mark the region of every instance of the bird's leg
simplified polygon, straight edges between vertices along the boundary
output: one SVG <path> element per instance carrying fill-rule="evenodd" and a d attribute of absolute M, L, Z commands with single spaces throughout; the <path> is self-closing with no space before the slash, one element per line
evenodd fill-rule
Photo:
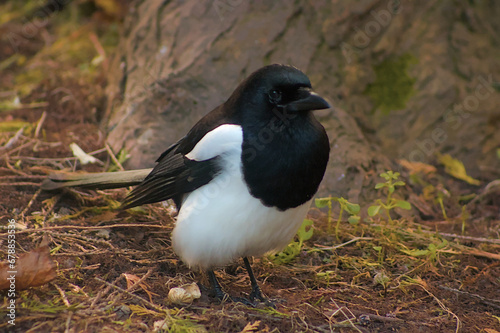
<path fill-rule="evenodd" d="M 233 302 L 238 302 L 248 306 L 254 306 L 254 304 L 245 298 L 235 297 L 230 296 L 222 290 L 222 288 L 219 283 L 213 271 L 214 270 L 209 270 L 207 271 L 210 283 L 212 288 L 213 296 L 222 302 L 228 301 Z"/>
<path fill-rule="evenodd" d="M 254 299 L 257 299 L 262 302 L 267 302 L 267 299 L 263 297 L 261 291 L 253 273 L 252 269 L 247 257 L 243 257 L 243 260 L 250 279 L 251 285 L 252 290 L 249 296 L 250 300 L 253 302 Z"/>
<path fill-rule="evenodd" d="M 214 270 L 208 270 L 207 272 L 214 297 L 220 300 L 220 301 L 224 301 L 228 299 L 229 297 L 222 289 L 213 271 Z"/>

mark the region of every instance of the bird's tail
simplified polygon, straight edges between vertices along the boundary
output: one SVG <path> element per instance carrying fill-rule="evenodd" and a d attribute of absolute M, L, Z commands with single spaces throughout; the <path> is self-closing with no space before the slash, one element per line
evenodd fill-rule
<path fill-rule="evenodd" d="M 106 189 L 119 188 L 137 185 L 140 184 L 153 169 L 140 169 L 138 170 L 122 171 L 114 172 L 92 173 L 59 173 L 50 175 L 41 183 L 41 189 L 49 191 L 56 190 L 66 187 L 81 187 L 93 189 Z"/>

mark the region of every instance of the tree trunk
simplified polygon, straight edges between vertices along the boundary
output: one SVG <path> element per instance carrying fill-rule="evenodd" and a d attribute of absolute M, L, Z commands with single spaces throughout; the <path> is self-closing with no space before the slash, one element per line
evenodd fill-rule
<path fill-rule="evenodd" d="M 448 153 L 464 162 L 471 175 L 487 181 L 499 177 L 500 164 L 495 152 L 500 142 L 498 77 L 500 72 L 500 3 L 495 1 L 349 1 L 245 1 L 241 0 L 177 1 L 148 0 L 134 2 L 124 25 L 123 37 L 112 67 L 109 90 L 110 101 L 104 122 L 109 132 L 108 139 L 115 152 L 123 148 L 131 155 L 127 168 L 152 167 L 156 158 L 171 144 L 183 136 L 198 119 L 226 100 L 239 82 L 256 69 L 271 63 L 287 63 L 302 69 L 311 79 L 314 89 L 332 102 L 333 108 L 315 113 L 328 131 L 332 148 L 329 166 L 320 190 L 321 195 L 343 196 L 355 202 L 363 202 L 372 198 L 372 188 L 381 170 L 400 168 L 394 163 L 399 159 L 424 162 L 432 161 L 438 151 Z"/>

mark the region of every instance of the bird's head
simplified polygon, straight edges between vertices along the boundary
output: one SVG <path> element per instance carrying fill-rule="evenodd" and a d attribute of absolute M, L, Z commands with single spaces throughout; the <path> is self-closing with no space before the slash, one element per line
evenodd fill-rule
<path fill-rule="evenodd" d="M 234 102 L 240 110 L 252 110 L 252 112 L 266 113 L 278 111 L 285 114 L 301 113 L 316 110 L 329 108 L 330 106 L 327 101 L 312 90 L 311 84 L 309 79 L 303 72 L 296 68 L 288 65 L 274 64 L 262 68 L 253 73 L 244 81 L 240 85 L 235 91 L 228 102 Z"/>

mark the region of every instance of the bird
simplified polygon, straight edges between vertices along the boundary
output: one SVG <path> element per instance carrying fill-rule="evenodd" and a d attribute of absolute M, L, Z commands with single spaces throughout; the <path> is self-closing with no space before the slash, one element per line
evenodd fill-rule
<path fill-rule="evenodd" d="M 211 287 L 211 295 L 222 301 L 235 301 L 253 305 L 256 301 L 267 302 L 254 275 L 248 258 L 261 256 L 282 250 L 293 238 L 303 221 L 325 173 L 329 157 L 330 143 L 325 129 L 315 117 L 312 111 L 330 108 L 328 101 L 313 91 L 309 77 L 296 67 L 282 64 L 272 64 L 258 69 L 241 82 L 227 100 L 200 119 L 185 136 L 165 150 L 159 157 L 154 168 L 121 173 L 102 173 L 98 176 L 76 177 L 55 176 L 47 180 L 42 188 L 53 189 L 65 186 L 88 186 L 99 184 L 108 188 L 139 184 L 124 199 L 121 208 L 126 209 L 138 206 L 172 199 L 179 213 L 171 236 L 173 250 L 190 269 L 206 271 Z M 222 288 L 213 270 L 233 263 L 242 257 L 250 280 L 251 290 L 247 298 L 229 296 Z"/>

